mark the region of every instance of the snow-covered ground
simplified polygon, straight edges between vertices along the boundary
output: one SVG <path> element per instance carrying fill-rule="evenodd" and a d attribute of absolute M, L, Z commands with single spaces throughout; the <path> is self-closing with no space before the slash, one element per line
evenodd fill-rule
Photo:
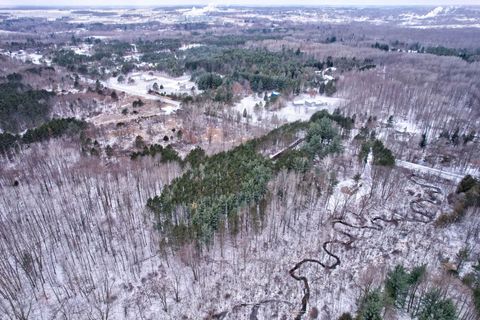
<path fill-rule="evenodd" d="M 176 111 L 180 109 L 180 107 L 175 105 L 176 106 L 170 105 L 166 106 L 161 110 L 167 115 L 169 115 L 176 112 Z"/>
<path fill-rule="evenodd" d="M 12 34 L 20 34 L 21 32 L 12 31 L 6 30 L 0 30 L 0 35 L 3 34 L 7 35 Z"/>
<path fill-rule="evenodd" d="M 81 45 L 69 47 L 75 53 L 79 55 L 82 55 L 91 56 L 91 53 L 93 45 L 91 44 L 82 43 Z"/>
<path fill-rule="evenodd" d="M 161 232 L 155 228 L 152 214 L 145 209 L 146 198 L 160 192 L 162 186 L 181 173 L 181 168 L 175 164 L 155 165 L 150 156 L 135 162 L 130 161 L 104 166 L 95 159 L 90 162 L 75 148 L 69 148 L 54 141 L 39 148 L 32 148 L 45 157 L 43 162 L 22 161 L 18 175 L 20 185 L 14 188 L 6 175 L 0 178 L 4 199 L 0 204 L 3 222 L 11 224 L 12 228 L 2 239 L 6 255 L 11 256 L 28 253 L 43 259 L 31 263 L 36 273 L 44 276 L 32 278 L 35 288 L 21 267 L 15 270 L 22 277 L 15 298 L 32 306 L 31 317 L 37 319 L 59 319 L 54 316 L 56 311 L 76 319 L 100 318 L 107 312 L 112 319 L 200 319 L 212 314 L 225 313 L 224 319 L 249 319 L 255 304 L 260 304 L 257 310 L 258 319 L 290 319 L 300 308 L 303 286 L 289 275 L 288 270 L 300 260 L 310 257 L 331 265 L 333 259 L 321 248 L 325 241 L 335 240 L 344 241 L 346 232 L 354 236 L 354 242 L 348 247 L 338 242 L 328 246 L 342 261 L 335 269 L 328 270 L 313 263 L 306 263 L 297 273 L 308 278 L 311 292 L 308 303 L 308 311 L 315 306 L 321 312 L 319 319 L 337 319 L 342 312 L 355 311 L 357 299 L 370 278 L 374 285 L 380 284 L 387 270 L 402 262 L 407 268 L 428 263 L 429 277 L 435 277 L 445 259 L 454 260 L 457 252 L 466 244 L 468 224 L 438 229 L 431 223 L 420 223 L 407 220 L 413 214 L 408 203 L 426 195 L 424 188 L 407 179 L 401 172 L 394 171 L 392 178 L 372 193 L 372 174 L 369 165 L 364 170 L 357 189 L 350 171 L 347 176 L 338 171 L 338 182 L 330 196 L 326 193 L 310 195 L 316 188 L 299 188 L 305 177 L 291 173 L 281 173 L 272 184 L 272 195 L 284 195 L 272 199 L 257 231 L 244 231 L 233 240 L 227 232 L 199 257 L 193 255 L 192 248 L 187 245 L 176 251 L 160 246 Z M 350 225 L 376 227 L 359 229 L 331 223 L 340 217 Z M 374 217 L 395 218 L 398 223 L 372 222 Z M 335 159 L 327 159 L 319 168 L 335 166 Z M 29 210 L 33 205 L 43 218 L 34 223 L 35 211 Z M 425 203 L 428 210 L 438 212 L 442 207 Z M 21 253 L 5 243 L 15 243 Z M 389 198 L 382 198 L 384 191 L 391 194 Z M 439 199 L 445 202 L 446 191 Z M 449 286 L 449 292 L 456 292 L 454 287 Z M 446 185 L 437 184 L 447 191 Z"/>
<path fill-rule="evenodd" d="M 421 134 L 421 131 L 416 123 L 412 120 L 403 119 L 399 119 L 394 121 L 394 127 L 397 131 L 402 132 L 417 134 Z"/>
<path fill-rule="evenodd" d="M 240 26 L 253 25 L 255 19 L 267 20 L 281 24 L 286 22 L 303 23 L 315 23 L 319 21 L 332 24 L 365 23 L 380 25 L 391 23 L 407 27 L 422 28 L 476 28 L 480 26 L 474 10 L 464 11 L 457 9 L 460 7 L 439 7 L 435 8 L 421 7 L 417 9 L 407 8 L 394 14 L 387 13 L 381 16 L 377 12 L 344 10 L 344 8 L 317 8 L 316 10 L 306 9 L 285 10 L 279 14 L 273 14 L 269 12 L 253 11 L 247 8 L 218 7 L 210 4 L 203 7 L 182 8 L 175 10 L 153 10 L 149 8 L 109 8 L 80 11 L 71 9 L 5 10 L 1 11 L 11 18 L 37 17 L 53 21 L 61 19 L 73 24 L 91 24 L 95 23 L 110 24 L 117 24 L 121 18 L 123 24 L 139 24 L 151 21 L 160 21 L 164 24 L 173 24 L 188 21 L 203 21 L 211 23 L 215 21 L 221 24 L 232 24 Z M 456 25 L 451 22 L 458 18 L 462 19 Z M 105 37 L 105 35 L 100 35 L 96 37 Z"/>
<path fill-rule="evenodd" d="M 277 110 L 267 110 L 264 108 L 265 102 L 262 98 L 254 94 L 243 98 L 240 102 L 234 105 L 233 109 L 243 116 L 245 110 L 247 114 L 247 117 L 251 123 L 257 123 L 268 122 L 272 120 L 279 123 L 285 122 L 304 121 L 309 120 L 312 115 L 316 112 L 324 109 L 332 112 L 337 108 L 339 108 L 344 100 L 339 98 L 320 96 L 311 97 L 307 94 L 303 94 L 297 97 L 292 101 L 287 101 L 284 107 Z"/>
<path fill-rule="evenodd" d="M 29 52 L 22 50 L 18 50 L 20 51 L 15 51 L 11 52 L 7 51 L 0 51 L 0 54 L 8 56 L 14 59 L 21 60 L 19 61 L 25 62 L 29 61 L 33 63 L 33 64 L 40 65 L 44 62 L 48 65 L 50 65 L 51 61 L 47 59 L 44 59 L 43 55 L 40 54 L 35 52 Z"/>
<path fill-rule="evenodd" d="M 186 75 L 179 77 L 171 77 L 161 73 L 145 72 L 140 72 L 127 75 L 124 82 L 120 83 L 117 77 L 112 77 L 106 81 L 102 82 L 104 86 L 113 89 L 124 92 L 130 95 L 139 96 L 151 100 L 160 100 L 160 96 L 153 94 L 149 94 L 148 91 L 153 88 L 154 83 L 158 84 L 160 93 L 171 94 L 182 94 L 184 93 L 191 94 L 195 84 L 190 80 L 190 76 Z M 130 78 L 134 80 L 133 84 L 128 82 Z M 198 92 L 198 90 L 194 90 L 193 92 Z"/>
<path fill-rule="evenodd" d="M 134 53 L 126 55 L 123 57 L 125 61 L 134 61 L 139 62 L 141 57 L 142 57 L 142 54 L 137 53 Z"/>
<path fill-rule="evenodd" d="M 199 47 L 204 46 L 204 44 L 196 43 L 193 43 L 189 44 L 185 44 L 180 47 L 179 50 L 184 51 L 190 49 Z"/>

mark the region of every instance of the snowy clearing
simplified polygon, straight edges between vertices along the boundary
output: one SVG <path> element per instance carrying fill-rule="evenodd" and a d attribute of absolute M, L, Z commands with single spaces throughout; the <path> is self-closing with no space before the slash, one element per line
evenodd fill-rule
<path fill-rule="evenodd" d="M 19 51 L 8 52 L 4 51 L 0 52 L 0 54 L 8 56 L 11 58 L 19 60 L 23 62 L 27 62 L 29 61 L 34 64 L 39 65 L 43 64 L 44 61 L 47 65 L 50 65 L 50 61 L 44 59 L 43 55 L 36 53 L 31 52 L 27 52 L 23 50 L 19 50 Z"/>
<path fill-rule="evenodd" d="M 311 97 L 308 95 L 300 95 L 292 101 L 288 101 L 283 108 L 276 110 L 267 110 L 263 107 L 264 103 L 264 100 L 256 95 L 251 95 L 244 98 L 232 108 L 243 115 L 245 110 L 247 114 L 247 118 L 251 120 L 252 123 L 257 124 L 269 119 L 273 120 L 273 122 L 283 122 L 306 121 L 316 112 L 324 109 L 332 112 L 341 105 L 344 100 L 339 98 L 334 98 L 322 96 Z"/>
<path fill-rule="evenodd" d="M 165 100 L 157 95 L 147 93 L 152 88 L 156 82 L 159 87 L 159 92 L 167 94 L 177 94 L 192 93 L 192 89 L 196 84 L 190 81 L 190 76 L 186 75 L 179 77 L 170 77 L 163 74 L 150 72 L 143 72 L 145 73 L 138 72 L 126 76 L 124 82 L 118 82 L 118 78 L 112 77 L 106 81 L 102 82 L 103 85 L 109 88 L 127 93 L 127 94 L 142 97 L 151 100 Z M 133 79 L 133 82 L 129 83 L 129 79 Z M 197 92 L 195 89 L 193 92 Z"/>

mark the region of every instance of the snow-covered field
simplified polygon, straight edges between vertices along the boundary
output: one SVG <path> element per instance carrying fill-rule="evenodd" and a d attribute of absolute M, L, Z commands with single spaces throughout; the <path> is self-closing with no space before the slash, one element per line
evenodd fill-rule
<path fill-rule="evenodd" d="M 309 120 L 312 115 L 316 112 L 324 109 L 332 112 L 337 108 L 341 107 L 344 99 L 321 96 L 311 97 L 307 94 L 303 94 L 297 97 L 292 101 L 287 101 L 284 107 L 277 110 L 267 110 L 264 108 L 265 102 L 262 98 L 254 94 L 243 98 L 240 102 L 234 105 L 233 110 L 243 116 L 245 110 L 249 121 L 254 124 L 263 123 L 277 124 L 286 122 L 303 121 Z"/>
<path fill-rule="evenodd" d="M 152 100 L 161 100 L 158 95 L 148 93 L 149 89 L 152 89 L 155 82 L 159 87 L 158 92 L 168 94 L 183 94 L 185 93 L 190 94 L 193 92 L 199 92 L 195 89 L 192 91 L 196 84 L 192 82 L 189 75 L 185 75 L 180 77 L 171 77 L 164 74 L 151 72 L 138 72 L 127 75 L 124 82 L 120 83 L 116 77 L 112 77 L 106 81 L 102 82 L 103 85 L 109 88 L 124 92 L 128 94 L 141 97 Z M 133 79 L 134 83 L 129 83 L 129 79 Z"/>
<path fill-rule="evenodd" d="M 43 64 L 44 62 L 48 65 L 50 65 L 51 61 L 47 59 L 44 59 L 43 55 L 40 54 L 35 52 L 29 52 L 22 50 L 10 52 L 4 51 L 0 51 L 0 54 L 5 55 L 23 62 L 27 62 L 28 61 L 34 64 L 39 65 Z"/>

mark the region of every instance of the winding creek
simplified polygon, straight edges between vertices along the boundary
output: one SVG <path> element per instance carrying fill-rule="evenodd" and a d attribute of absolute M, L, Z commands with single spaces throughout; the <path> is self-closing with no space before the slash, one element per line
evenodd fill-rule
<path fill-rule="evenodd" d="M 334 269 L 341 264 L 341 260 L 331 249 L 332 245 L 337 244 L 348 247 L 355 241 L 356 237 L 348 232 L 334 227 L 341 225 L 349 229 L 369 229 L 379 231 L 383 231 L 383 226 L 378 221 L 396 224 L 400 221 L 404 221 L 420 223 L 430 223 L 435 219 L 436 211 L 429 211 L 423 203 L 429 203 L 437 206 L 442 203 L 441 199 L 437 196 L 442 194 L 441 189 L 435 186 L 423 183 L 418 181 L 416 175 L 411 175 L 407 177 L 409 181 L 421 187 L 428 198 L 422 197 L 411 200 L 409 204 L 411 210 L 415 215 L 412 217 L 405 217 L 400 219 L 392 218 L 388 219 L 382 216 L 378 216 L 368 219 L 356 216 L 365 222 L 370 221 L 370 225 L 366 224 L 360 225 L 353 225 L 343 220 L 336 220 L 332 221 L 332 226 L 337 233 L 347 238 L 346 241 L 337 239 L 329 240 L 323 243 L 322 248 L 329 257 L 333 258 L 334 262 L 330 264 L 324 263 L 316 259 L 310 258 L 303 259 L 295 264 L 289 271 L 289 275 L 294 279 L 301 282 L 303 286 L 303 295 L 301 299 L 300 307 L 294 318 L 296 320 L 302 319 L 306 312 L 310 297 L 310 286 L 307 276 L 298 275 L 297 271 L 305 264 L 310 263 L 318 264 L 326 269 Z"/>

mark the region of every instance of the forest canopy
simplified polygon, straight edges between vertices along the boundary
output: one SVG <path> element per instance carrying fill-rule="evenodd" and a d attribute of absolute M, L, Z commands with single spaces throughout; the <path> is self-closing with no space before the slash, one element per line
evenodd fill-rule
<path fill-rule="evenodd" d="M 303 172 L 310 168 L 315 157 L 322 158 L 330 154 L 337 153 L 342 150 L 339 133 L 333 122 L 343 124 L 351 122 L 339 114 L 332 115 L 325 111 L 313 116 L 311 121 L 287 124 L 258 139 L 254 139 L 229 151 L 219 153 L 209 157 L 200 149 L 194 149 L 185 159 L 184 163 L 189 162 L 192 168 L 164 188 L 159 196 L 148 199 L 147 206 L 157 215 L 158 227 L 182 243 L 187 240 L 198 240 L 209 241 L 219 226 L 222 219 L 231 219 L 233 224 L 238 219 L 237 212 L 240 208 L 260 203 L 267 192 L 267 185 L 274 173 L 283 169 Z M 306 131 L 307 136 L 304 146 L 297 150 L 287 150 L 276 161 L 261 155 L 259 151 L 263 150 L 283 139 L 290 141 L 296 137 L 300 131 Z M 143 152 L 132 155 L 132 159 L 144 155 L 154 155 L 157 149 L 161 154 L 166 148 L 145 148 Z"/>
<path fill-rule="evenodd" d="M 47 122 L 36 128 L 29 129 L 22 135 L 14 135 L 6 132 L 0 134 L 0 153 L 4 153 L 11 150 L 20 145 L 43 141 L 47 140 L 54 137 L 58 137 L 64 135 L 73 135 L 78 133 L 82 130 L 86 128 L 87 124 L 85 121 L 72 118 L 62 118 L 60 119 L 54 119 Z"/>
<path fill-rule="evenodd" d="M 34 90 L 18 81 L 17 77 L 11 77 L 11 81 L 0 84 L 0 129 L 11 132 L 17 132 L 27 127 L 32 127 L 41 123 L 47 119 L 50 111 L 49 100 L 54 94 L 45 90 Z"/>
<path fill-rule="evenodd" d="M 190 239 L 202 239 L 206 241 L 210 240 L 214 232 L 218 227 L 221 219 L 235 214 L 240 207 L 260 201 L 267 191 L 267 184 L 272 174 L 271 163 L 266 159 L 257 153 L 252 145 L 242 145 L 230 151 L 217 154 L 206 158 L 200 165 L 193 167 L 180 177 L 175 179 L 171 184 L 163 189 L 161 195 L 148 199 L 147 206 L 157 214 L 160 228 L 171 234 L 179 241 Z"/>

